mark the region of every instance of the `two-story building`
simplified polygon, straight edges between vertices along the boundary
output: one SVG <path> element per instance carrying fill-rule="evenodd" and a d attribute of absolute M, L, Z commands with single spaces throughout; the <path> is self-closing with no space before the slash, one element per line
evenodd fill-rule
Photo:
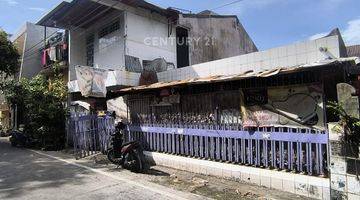
<path fill-rule="evenodd" d="M 60 28 L 68 31 L 69 49 L 68 63 L 69 67 L 69 91 L 74 94 L 72 100 L 82 99 L 79 93 L 82 88 L 79 84 L 76 70 L 76 66 L 87 66 L 94 69 L 105 70 L 106 74 L 104 82 L 106 88 L 111 89 L 121 88 L 139 85 L 139 80 L 142 72 L 151 70 L 164 71 L 168 69 L 179 68 L 214 60 L 257 51 L 255 44 L 248 35 L 236 16 L 225 16 L 206 11 L 196 14 L 185 14 L 173 9 L 164 9 L 141 0 L 134 1 L 92 0 L 74 0 L 70 2 L 63 2 L 41 19 L 37 24 L 42 26 Z M 96 98 L 97 103 L 102 101 Z"/>

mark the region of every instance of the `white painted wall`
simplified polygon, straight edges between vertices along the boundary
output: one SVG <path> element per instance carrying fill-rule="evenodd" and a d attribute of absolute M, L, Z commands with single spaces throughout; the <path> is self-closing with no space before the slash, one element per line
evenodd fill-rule
<path fill-rule="evenodd" d="M 126 23 L 127 27 L 126 32 L 126 55 L 134 56 L 139 58 L 141 62 L 144 60 L 152 60 L 158 58 L 164 58 L 168 62 L 172 62 L 176 65 L 176 43 L 174 39 L 176 35 L 175 27 L 172 28 L 172 34 L 169 38 L 168 31 L 168 26 L 165 16 L 162 22 L 158 19 L 151 15 L 147 17 L 139 15 L 129 11 L 126 11 Z M 163 43 L 160 43 L 160 39 L 162 39 Z"/>
<path fill-rule="evenodd" d="M 326 47 L 331 54 L 336 58 L 340 58 L 340 49 L 338 36 L 332 36 L 315 40 L 296 43 L 263 51 L 246 54 L 199 64 L 177 69 L 170 70 L 158 73 L 158 77 L 159 81 L 171 81 L 205 77 L 217 75 L 229 75 L 240 74 L 249 71 L 257 72 L 265 70 L 269 70 L 281 67 L 289 67 L 298 65 L 309 64 L 323 60 L 327 57 L 319 51 L 319 47 Z"/>
<path fill-rule="evenodd" d="M 87 29 L 78 29 L 70 32 L 70 81 L 76 79 L 74 66 L 78 65 L 82 65 L 86 66 L 86 39 L 88 35 L 94 34 L 95 38 L 94 45 L 94 67 L 99 68 L 105 69 L 118 70 L 122 69 L 125 65 L 124 47 L 125 43 L 124 38 L 124 32 L 125 27 L 124 16 L 124 12 L 120 11 L 112 13 L 93 24 L 94 25 Z M 116 20 L 120 20 L 120 29 L 110 34 L 103 37 L 104 38 L 99 38 L 98 34 L 101 29 L 115 21 Z"/>
<path fill-rule="evenodd" d="M 152 60 L 158 58 L 163 58 L 168 62 L 173 62 L 176 66 L 176 56 L 175 27 L 173 27 L 172 35 L 170 37 L 175 41 L 171 42 L 168 35 L 168 26 L 166 18 L 150 12 L 146 10 L 142 11 L 130 9 L 125 11 L 120 11 L 120 10 L 110 14 L 97 22 L 89 28 L 85 30 L 80 30 L 70 31 L 70 81 L 76 80 L 75 71 L 75 65 L 86 65 L 86 37 L 91 34 L 94 34 L 95 38 L 94 47 L 94 67 L 98 68 L 116 70 L 120 70 L 124 69 L 125 63 L 125 54 L 139 58 L 141 62 L 144 60 Z M 102 38 L 98 38 L 98 33 L 101 28 L 117 19 L 120 19 L 120 29 Z M 168 41 L 166 44 L 146 43 L 146 38 L 162 38 Z M 133 85 L 132 82 L 126 85 Z"/>
<path fill-rule="evenodd" d="M 69 39 L 69 81 L 75 80 L 76 79 L 75 70 L 75 66 L 78 65 L 86 65 L 86 54 L 85 37 L 83 37 L 81 33 L 86 30 L 81 30 L 71 31 L 70 29 L 69 34 L 70 34 Z"/>
<path fill-rule="evenodd" d="M 124 39 L 124 31 L 125 27 L 124 18 L 124 13 L 120 11 L 114 14 L 110 15 L 104 19 L 94 25 L 89 31 L 95 33 L 95 45 L 94 66 L 98 68 L 109 69 L 121 69 L 125 66 L 124 45 L 125 44 Z M 103 37 L 104 38 L 99 38 L 98 35 L 99 30 L 105 26 L 110 24 L 116 20 L 120 20 L 120 29 L 110 34 Z"/>
<path fill-rule="evenodd" d="M 146 45 L 144 42 L 145 38 L 150 37 L 160 37 L 166 39 L 168 38 L 168 23 L 167 18 L 156 13 L 154 13 L 146 9 L 132 7 L 117 1 L 111 0 L 103 0 L 99 2 L 98 0 L 91 0 L 114 8 L 125 12 L 125 21 L 126 25 L 125 32 L 125 51 L 126 55 L 134 56 L 139 58 L 141 62 L 144 60 L 152 60 L 158 58 L 164 58 L 168 62 L 173 62 L 176 66 L 176 43 L 165 45 Z M 175 27 L 173 27 L 171 38 L 176 36 Z"/>
<path fill-rule="evenodd" d="M 44 45 L 44 37 L 45 27 L 37 25 L 27 22 L 24 29 L 20 30 L 25 32 L 24 52 L 22 56 L 22 60 L 20 70 L 20 77 L 30 78 L 36 75 L 43 69 L 41 65 L 41 54 L 40 50 Z M 59 29 L 46 27 L 46 37 L 48 37 L 55 32 L 59 31 Z M 19 32 L 15 35 L 21 35 Z"/>

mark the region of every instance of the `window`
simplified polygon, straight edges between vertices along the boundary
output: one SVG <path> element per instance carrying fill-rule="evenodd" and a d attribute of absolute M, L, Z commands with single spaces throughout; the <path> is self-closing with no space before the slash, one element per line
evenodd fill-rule
<path fill-rule="evenodd" d="M 89 35 L 86 39 L 86 62 L 87 66 L 89 66 L 93 67 L 94 63 L 94 43 L 95 37 L 94 39 L 94 34 Z"/>
<path fill-rule="evenodd" d="M 105 37 L 107 35 L 116 31 L 120 29 L 120 24 L 119 20 L 116 21 L 104 27 L 100 30 L 98 34 L 99 36 L 99 38 Z"/>

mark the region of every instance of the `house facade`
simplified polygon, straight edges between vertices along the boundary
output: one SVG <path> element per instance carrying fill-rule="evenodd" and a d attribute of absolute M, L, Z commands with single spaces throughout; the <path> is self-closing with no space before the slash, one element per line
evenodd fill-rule
<path fill-rule="evenodd" d="M 338 120 L 327 108 L 329 101 L 345 102 L 337 96 L 349 98 L 353 103 L 359 96 L 353 96 L 355 89 L 348 90 L 346 95 L 338 95 L 345 91 L 341 85 L 354 84 L 359 74 L 360 61 L 358 57 L 347 57 L 343 50 L 344 46 L 340 35 L 335 34 L 313 41 L 307 41 L 271 49 L 165 71 L 157 73 L 158 83 L 129 87 L 113 91 L 115 98 L 108 101 L 108 111 L 115 111 L 118 117 L 128 122 L 126 141 L 138 140 L 143 145 L 146 156 L 157 164 L 197 173 L 239 180 L 249 183 L 293 193 L 310 198 L 321 199 L 342 198 L 355 199 L 360 196 L 357 185 L 353 158 L 349 161 L 341 156 L 333 156 L 341 151 L 341 144 L 328 140 L 340 137 L 331 133 L 334 129 L 327 125 Z M 114 120 L 110 117 L 98 117 L 94 116 L 75 116 L 70 124 L 70 133 L 74 138 L 74 147 L 78 155 L 85 156 L 92 151 L 84 143 L 82 135 L 87 128 L 86 124 L 98 123 L 103 124 L 107 120 Z M 359 111 L 359 106 L 352 103 L 350 107 L 354 113 Z M 102 127 L 99 132 L 102 138 L 107 136 L 104 132 Z M 105 126 L 110 131 L 113 126 Z M 80 132 L 74 127 L 82 127 Z M 103 146 L 106 152 L 106 141 Z"/>
<path fill-rule="evenodd" d="M 335 30 L 325 37 L 317 40 L 301 42 L 263 51 L 259 51 L 235 16 L 223 16 L 207 11 L 196 14 L 182 13 L 173 9 L 163 9 L 143 1 L 115 1 L 75 0 L 70 3 L 63 2 L 37 23 L 41 25 L 65 29 L 68 33 L 69 92 L 71 93 L 71 101 L 80 100 L 93 104 L 100 104 L 98 108 L 116 111 L 117 115 L 129 122 L 127 140 L 140 140 L 146 150 L 146 154 L 160 164 L 204 174 L 236 179 L 317 199 L 326 199 L 339 188 L 332 187 L 340 182 L 330 178 L 332 167 L 329 163 L 329 134 L 328 123 L 337 119 L 326 109 L 327 101 L 338 101 L 337 84 L 354 82 L 359 64 L 359 58 L 348 58 L 345 46 L 339 32 Z M 91 87 L 100 82 L 100 92 L 105 88 L 106 98 L 81 97 L 85 88 L 82 79 L 89 81 Z M 141 84 L 143 79 L 148 80 L 145 84 Z M 112 97 L 120 97 L 108 101 Z"/>
<path fill-rule="evenodd" d="M 326 108 L 328 101 L 338 101 L 337 84 L 342 83 L 355 83 L 360 59 L 355 57 L 348 58 L 340 35 L 335 34 L 317 40 L 302 42 L 272 49 L 247 54 L 158 73 L 159 82 L 149 85 L 125 88 L 118 91 L 121 101 L 126 103 L 126 112 L 117 112 L 129 121 L 129 129 L 128 140 L 138 140 L 142 142 L 149 156 L 158 164 L 204 174 L 236 179 L 317 199 L 327 199 L 341 196 L 343 188 L 339 187 L 343 180 L 332 174 L 342 167 L 330 163 L 329 157 L 334 149 L 330 150 L 328 123 L 337 120 Z M 352 197 L 358 197 L 359 193 L 350 188 Z"/>
<path fill-rule="evenodd" d="M 88 0 L 75 0 L 70 3 L 63 2 L 37 23 L 40 25 L 64 29 L 69 32 L 69 90 L 76 95 L 80 90 L 76 73 L 75 66 L 89 66 L 95 69 L 106 70 L 107 76 L 104 84 L 109 89 L 137 86 L 142 72 L 151 70 L 157 65 L 157 71 L 184 67 L 202 62 L 214 60 L 257 51 L 257 48 L 240 23 L 236 16 L 207 15 L 203 13 L 188 15 L 183 15 L 177 10 L 161 8 L 143 1 L 116 1 L 106 0 L 101 2 Z M 223 41 L 224 34 L 234 40 Z"/>

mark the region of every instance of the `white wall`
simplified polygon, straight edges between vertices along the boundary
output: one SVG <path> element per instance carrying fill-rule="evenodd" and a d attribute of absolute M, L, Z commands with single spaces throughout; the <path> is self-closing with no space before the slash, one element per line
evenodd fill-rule
<path fill-rule="evenodd" d="M 328 50 L 334 57 L 339 58 L 340 54 L 339 40 L 338 36 L 332 36 L 311 41 L 306 41 L 258 52 L 251 53 L 233 57 L 213 61 L 190 66 L 158 73 L 158 77 L 159 81 L 169 81 L 182 80 L 192 78 L 207 77 L 217 75 L 227 75 L 240 74 L 249 71 L 260 72 L 258 71 L 269 70 L 281 67 L 287 67 L 312 63 L 323 60 L 327 57 L 319 51 L 319 47 L 326 47 Z"/>
<path fill-rule="evenodd" d="M 94 52 L 95 50 L 94 59 L 94 66 L 99 68 L 108 69 L 120 69 L 125 66 L 124 45 L 125 44 L 124 39 L 124 31 L 125 27 L 124 20 L 124 16 L 123 12 L 119 11 L 114 14 L 110 15 L 104 19 L 94 25 L 90 31 L 95 32 L 95 45 Z M 110 23 L 114 22 L 116 19 L 120 20 L 120 29 L 110 34 L 103 37 L 104 38 L 99 38 L 98 35 L 99 30 Z"/>
<path fill-rule="evenodd" d="M 98 68 L 116 70 L 120 70 L 124 69 L 125 63 L 125 54 L 139 58 L 141 63 L 144 60 L 152 60 L 158 58 L 163 58 L 168 62 L 172 62 L 176 65 L 176 44 L 175 39 L 172 43 L 168 35 L 168 26 L 166 18 L 156 14 L 152 14 L 145 9 L 144 12 L 138 13 L 141 11 L 131 9 L 126 11 L 117 11 L 109 15 L 95 23 L 89 28 L 85 30 L 80 30 L 70 31 L 70 81 L 75 80 L 76 78 L 74 68 L 77 65 L 86 65 L 86 37 L 93 33 L 95 37 L 94 48 L 94 67 Z M 120 29 L 102 38 L 98 38 L 98 33 L 101 28 L 115 20 L 116 19 L 120 19 Z M 162 38 L 167 40 L 168 44 L 153 44 L 149 45 L 145 42 L 147 38 Z M 171 37 L 176 38 L 175 26 L 173 28 Z"/>
<path fill-rule="evenodd" d="M 69 31 L 70 36 L 69 39 L 69 81 L 74 80 L 76 79 L 75 70 L 75 66 L 78 65 L 86 65 L 86 57 L 85 38 L 81 34 L 83 30 L 78 30 L 76 31 Z"/>
<path fill-rule="evenodd" d="M 128 11 L 126 14 L 126 23 L 127 27 L 126 32 L 126 55 L 134 56 L 139 58 L 141 62 L 144 60 L 152 60 L 158 58 L 164 58 L 168 62 L 172 62 L 176 65 L 176 44 L 175 40 L 171 41 L 171 38 L 175 38 L 176 34 L 175 27 L 172 28 L 172 34 L 169 38 L 168 31 L 168 26 L 165 16 L 162 22 L 159 20 L 159 16 L 152 16 L 156 14 L 150 15 L 147 17 L 136 14 L 132 12 Z M 160 44 L 160 38 L 167 41 Z"/>
<path fill-rule="evenodd" d="M 22 60 L 20 72 L 20 77 L 30 78 L 38 74 L 43 68 L 41 65 L 41 54 L 40 49 L 45 46 L 44 45 L 44 37 L 45 27 L 37 25 L 30 23 L 26 23 L 25 37 L 24 50 L 24 54 Z M 55 32 L 56 32 L 60 29 L 46 27 L 46 32 L 46 37 L 48 37 Z"/>
<path fill-rule="evenodd" d="M 138 57 L 140 61 L 145 60 L 152 60 L 158 58 L 164 58 L 168 62 L 173 62 L 176 66 L 176 45 L 175 40 L 173 45 L 146 45 L 144 42 L 145 38 L 150 37 L 161 37 L 167 40 L 168 36 L 168 23 L 167 18 L 158 14 L 145 9 L 132 7 L 114 0 L 103 0 L 99 2 L 98 0 L 92 0 L 92 1 L 109 6 L 119 10 L 125 11 L 125 21 L 126 25 L 125 32 L 126 39 L 125 40 L 125 47 L 126 45 L 125 54 L 128 55 Z M 175 27 L 173 27 L 172 33 L 171 37 L 175 37 Z"/>
<path fill-rule="evenodd" d="M 117 11 L 105 17 L 93 24 L 94 25 L 87 29 L 78 29 L 70 32 L 70 80 L 74 80 L 76 79 L 74 67 L 77 65 L 82 65 L 86 66 L 86 37 L 94 33 L 95 38 L 94 45 L 94 67 L 98 68 L 116 70 L 122 69 L 125 65 L 124 46 L 125 45 L 124 38 L 124 28 L 125 30 L 124 13 L 121 11 Z M 120 20 L 120 29 L 100 39 L 98 36 L 99 31 L 105 26 L 111 23 L 118 19 Z"/>

